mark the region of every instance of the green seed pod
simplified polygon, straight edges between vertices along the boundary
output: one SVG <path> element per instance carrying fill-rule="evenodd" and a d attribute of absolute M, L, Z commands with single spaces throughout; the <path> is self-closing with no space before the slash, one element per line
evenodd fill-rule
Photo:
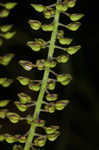
<path fill-rule="evenodd" d="M 4 45 L 3 44 L 3 41 L 0 37 L 0 46 Z"/>
<path fill-rule="evenodd" d="M 41 27 L 43 31 L 53 31 L 53 29 L 54 25 L 52 24 L 50 24 L 46 25 L 48 24 L 43 24 Z"/>
<path fill-rule="evenodd" d="M 33 65 L 32 62 L 25 60 L 20 60 L 19 63 L 26 71 L 29 71 L 33 69 Z"/>
<path fill-rule="evenodd" d="M 41 26 L 41 22 L 37 20 L 29 20 L 28 22 L 30 26 L 33 30 L 39 30 Z"/>
<path fill-rule="evenodd" d="M 1 78 L 0 79 L 0 85 L 1 85 L 8 79 L 5 77 Z"/>
<path fill-rule="evenodd" d="M 44 127 L 45 131 L 47 134 L 51 134 L 56 133 L 56 132 L 59 128 L 59 126 L 50 126 L 48 127 Z"/>
<path fill-rule="evenodd" d="M 37 119 L 39 120 L 35 120 L 33 121 L 37 127 L 44 127 L 45 125 L 45 121 L 43 120 Z"/>
<path fill-rule="evenodd" d="M 0 107 L 5 107 L 9 104 L 10 100 L 0 100 Z"/>
<path fill-rule="evenodd" d="M 34 143 L 32 143 L 36 146 L 41 147 L 45 146 L 47 138 L 45 137 L 47 136 L 39 136 L 41 137 L 36 137 L 38 138 L 34 139 Z"/>
<path fill-rule="evenodd" d="M 0 109 L 0 117 L 1 119 L 5 119 L 6 115 L 8 111 L 7 109 Z"/>
<path fill-rule="evenodd" d="M 7 118 L 13 123 L 18 123 L 19 122 L 21 118 L 17 113 L 9 112 L 7 114 Z"/>
<path fill-rule="evenodd" d="M 46 6 L 39 4 L 31 4 L 32 7 L 38 12 L 43 12 L 46 8 Z"/>
<path fill-rule="evenodd" d="M 44 66 L 45 60 L 43 59 L 39 59 L 41 60 L 37 60 L 36 63 L 37 69 L 41 71 L 42 70 L 44 70 Z"/>
<path fill-rule="evenodd" d="M 3 66 L 7 66 L 14 57 L 15 55 L 12 53 L 11 53 L 4 55 L 1 59 L 0 64 L 5 65 Z"/>
<path fill-rule="evenodd" d="M 60 4 L 56 4 L 56 9 L 59 11 L 63 11 L 61 12 L 66 11 L 68 10 L 68 5 Z"/>
<path fill-rule="evenodd" d="M 0 12 L 0 18 L 5 18 L 9 16 L 10 12 L 8 10 L 4 9 L 1 11 Z"/>
<path fill-rule="evenodd" d="M 76 4 L 76 0 L 68 0 L 68 3 L 67 4 L 69 8 L 73 8 Z"/>
<path fill-rule="evenodd" d="M 29 78 L 21 76 L 18 76 L 17 79 L 23 86 L 25 86 L 29 84 L 31 80 Z"/>
<path fill-rule="evenodd" d="M 45 111 L 48 111 L 50 113 L 54 113 L 55 111 L 55 104 L 53 103 L 48 103 L 50 104 L 46 104 L 44 107 Z"/>
<path fill-rule="evenodd" d="M 21 92 L 22 93 L 18 93 L 18 95 L 19 99 L 22 104 L 30 103 L 32 99 L 28 94 Z"/>
<path fill-rule="evenodd" d="M 14 32 L 7 32 L 2 34 L 2 37 L 8 40 L 12 38 L 14 38 L 12 37 L 16 34 L 15 30 Z"/>
<path fill-rule="evenodd" d="M 67 48 L 66 47 L 66 52 L 71 55 L 75 54 L 81 47 L 82 46 L 78 45 L 76 46 L 71 46 Z"/>
<path fill-rule="evenodd" d="M 46 67 L 52 68 L 56 67 L 56 61 L 52 60 L 47 60 L 47 62 L 46 60 L 44 64 L 45 66 Z"/>
<path fill-rule="evenodd" d="M 57 58 L 57 62 L 60 63 L 67 63 L 69 59 L 69 55 L 61 55 L 63 56 L 58 56 Z"/>
<path fill-rule="evenodd" d="M 22 145 L 18 145 L 16 144 L 14 145 L 13 146 L 13 150 L 23 150 L 23 149 Z"/>
<path fill-rule="evenodd" d="M 49 101 L 56 101 L 58 99 L 58 95 L 56 94 L 47 94 L 46 96 L 46 100 Z"/>
<path fill-rule="evenodd" d="M 79 22 L 74 22 L 72 23 L 71 23 L 67 25 L 66 24 L 66 28 L 72 31 L 74 31 L 78 30 L 81 25 L 81 23 Z"/>
<path fill-rule="evenodd" d="M 5 139 L 7 143 L 12 143 L 16 142 L 16 138 L 15 137 L 8 134 L 5 134 Z"/>
<path fill-rule="evenodd" d="M 57 81 L 59 82 L 63 82 L 69 79 L 71 79 L 71 75 L 69 74 L 59 74 L 61 75 L 57 75 Z"/>
<path fill-rule="evenodd" d="M 26 141 L 26 137 L 24 136 L 19 136 L 18 138 L 18 142 L 23 143 L 27 142 Z"/>
<path fill-rule="evenodd" d="M 80 13 L 73 13 L 75 14 L 71 14 L 69 17 L 71 21 L 79 21 L 83 16 L 84 18 L 84 14 Z"/>
<path fill-rule="evenodd" d="M 30 83 L 28 86 L 29 89 L 32 90 L 36 92 L 40 90 L 40 83 Z"/>
<path fill-rule="evenodd" d="M 26 105 L 19 102 L 15 102 L 15 104 L 19 111 L 24 112 L 29 108 L 26 106 Z"/>
<path fill-rule="evenodd" d="M 59 100 L 61 101 L 57 101 L 55 105 L 55 108 L 58 110 L 62 110 L 68 105 L 69 101 L 70 100 Z"/>
<path fill-rule="evenodd" d="M 47 137 L 49 141 L 55 141 L 58 137 L 60 134 L 60 132 L 58 131 L 52 134 L 48 134 Z"/>
<path fill-rule="evenodd" d="M 1 32 L 7 32 L 11 29 L 13 25 L 4 25 L 0 27 Z"/>
<path fill-rule="evenodd" d="M 4 6 L 4 7 L 9 10 L 13 9 L 17 4 L 16 2 L 9 2 L 2 5 Z"/>
<path fill-rule="evenodd" d="M 71 38 L 67 38 L 61 37 L 63 38 L 59 38 L 59 43 L 63 45 L 70 45 L 72 41 L 72 39 Z"/>
<path fill-rule="evenodd" d="M 27 41 L 27 46 L 29 46 L 32 50 L 36 52 L 40 51 L 41 47 L 40 44 L 39 44 L 36 42 L 29 41 L 28 43 Z"/>
<path fill-rule="evenodd" d="M 47 86 L 48 90 L 54 90 L 56 85 L 56 82 L 52 80 L 49 81 Z"/>
<path fill-rule="evenodd" d="M 55 10 L 52 8 L 50 8 L 46 10 L 43 12 L 45 18 L 48 19 L 52 18 L 53 16 L 54 14 L 55 16 Z"/>
<path fill-rule="evenodd" d="M 9 79 L 5 80 L 2 84 L 2 86 L 6 88 L 7 87 L 9 87 L 13 82 L 13 80 L 12 79 Z"/>
<path fill-rule="evenodd" d="M 0 134 L 0 142 L 3 142 L 5 139 L 5 135 Z"/>

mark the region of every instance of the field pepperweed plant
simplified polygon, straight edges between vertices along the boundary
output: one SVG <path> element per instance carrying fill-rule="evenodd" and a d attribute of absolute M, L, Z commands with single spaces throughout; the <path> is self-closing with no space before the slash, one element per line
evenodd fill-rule
<path fill-rule="evenodd" d="M 48 24 L 43 24 L 41 21 L 32 19 L 28 21 L 28 25 L 30 26 L 31 30 L 41 30 L 45 34 L 49 32 L 51 33 L 51 37 L 49 41 L 46 41 L 40 37 L 40 38 L 33 40 L 35 41 L 30 41 L 26 42 L 26 46 L 31 50 L 39 54 L 39 51 L 43 51 L 46 47 L 48 51 L 48 56 L 44 59 L 38 59 L 35 64 L 28 60 L 19 60 L 17 64 L 21 66 L 21 68 L 28 72 L 34 70 L 32 69 L 36 69 L 39 71 L 43 71 L 43 75 L 42 80 L 37 80 L 39 79 L 34 80 L 29 78 L 25 76 L 19 76 L 15 79 L 24 87 L 26 86 L 29 90 L 39 93 L 35 101 L 29 94 L 20 91 L 17 95 L 19 99 L 14 102 L 15 107 L 17 108 L 19 112 L 23 113 L 27 111 L 30 107 L 34 109 L 33 114 L 27 114 L 24 118 L 19 114 L 15 112 L 12 112 L 6 108 L 8 104 L 12 101 L 8 99 L 0 99 L 0 119 L 7 119 L 13 124 L 17 124 L 21 121 L 25 120 L 27 125 L 31 128 L 23 135 L 15 134 L 17 135 L 12 135 L 8 133 L 0 134 L 0 142 L 6 141 L 8 143 L 12 144 L 12 150 L 36 150 L 41 147 L 45 146 L 47 140 L 52 141 L 56 140 L 60 134 L 59 125 L 50 124 L 49 127 L 46 123 L 46 120 L 43 120 L 40 116 L 41 113 L 55 113 L 56 110 L 63 110 L 68 104 L 70 100 L 68 98 L 64 99 L 60 99 L 57 93 L 53 92 L 57 84 L 61 84 L 63 86 L 67 86 L 71 82 L 72 78 L 71 74 L 67 73 L 57 74 L 54 69 L 58 63 L 67 63 L 70 57 L 78 51 L 82 47 L 79 45 L 73 45 L 72 43 L 73 39 L 69 37 L 65 36 L 64 29 L 68 30 L 70 33 L 78 30 L 81 25 L 80 20 L 85 14 L 79 13 L 69 13 L 69 10 L 74 8 L 78 0 L 57 0 L 57 2 L 48 6 L 46 5 L 35 3 L 31 3 L 30 5 L 38 14 L 42 13 L 45 19 L 48 20 L 53 19 L 52 23 Z M 4 42 L 12 38 L 17 34 L 15 31 L 12 32 L 13 25 L 2 25 L 0 21 L 0 46 L 2 47 Z M 7 2 L 5 3 L 0 3 L 0 18 L 1 20 L 9 16 L 10 12 L 18 3 L 12 2 Z M 9 64 L 15 55 L 12 53 L 8 53 L 0 57 L 0 65 L 3 65 L 5 67 Z M 13 79 L 5 77 L 0 77 L 0 86 L 7 88 L 13 83 Z M 60 23 L 60 20 L 61 14 L 68 18 L 70 22 L 67 25 Z M 59 56 L 57 51 L 57 56 L 54 56 L 54 51 L 60 49 L 64 53 Z M 43 134 L 37 130 L 39 127 L 43 132 Z M 53 74 L 54 78 L 50 78 L 50 74 Z M 2 130 L 2 125 L 0 125 L 0 130 Z M 57 42 L 59 44 L 56 44 L 56 40 Z M 58 28 L 61 27 L 61 30 Z"/>

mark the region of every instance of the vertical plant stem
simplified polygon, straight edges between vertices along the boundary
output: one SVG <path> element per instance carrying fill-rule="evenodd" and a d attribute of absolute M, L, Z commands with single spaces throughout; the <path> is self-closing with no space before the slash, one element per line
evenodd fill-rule
<path fill-rule="evenodd" d="M 42 104 L 44 96 L 45 93 L 48 80 L 48 77 L 50 72 L 50 68 L 48 67 L 46 67 L 44 73 L 42 81 L 42 83 L 39 94 L 37 100 L 37 101 L 34 112 L 33 116 L 33 120 L 36 120 L 38 118 Z M 48 58 L 52 58 L 53 56 L 54 51 L 55 47 L 56 36 L 57 34 L 59 20 L 60 14 L 61 13 L 57 10 L 56 9 L 56 13 L 54 21 L 54 27 L 51 37 L 50 45 L 49 47 Z M 33 123 L 32 122 L 29 132 L 29 136 L 28 134 L 27 140 L 25 145 L 24 150 L 30 150 L 30 147 L 33 139 L 35 135 L 36 125 Z M 61 2 L 63 0 L 57 0 L 57 3 Z"/>

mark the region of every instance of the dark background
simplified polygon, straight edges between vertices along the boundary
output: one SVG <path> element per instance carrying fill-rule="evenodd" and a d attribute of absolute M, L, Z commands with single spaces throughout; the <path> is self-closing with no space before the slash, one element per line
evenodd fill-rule
<path fill-rule="evenodd" d="M 47 142 L 46 146 L 42 150 L 48 149 L 59 150 L 99 150 L 99 141 L 98 143 L 99 136 L 98 131 L 99 125 L 98 127 L 99 117 L 99 104 L 98 79 L 99 73 L 98 69 L 99 61 L 98 63 L 99 57 L 98 49 L 99 41 L 99 33 L 98 12 L 97 3 L 93 1 L 85 0 L 78 0 L 76 7 L 69 12 L 80 12 L 85 14 L 85 17 L 81 21 L 82 25 L 78 31 L 74 33 L 69 32 L 74 39 L 75 44 L 81 44 L 82 46 L 81 50 L 78 53 L 71 57 L 68 63 L 63 65 L 59 65 L 55 70 L 60 73 L 63 72 L 68 72 L 72 74 L 73 79 L 72 83 L 67 86 L 68 87 L 63 87 L 58 85 L 56 90 L 58 91 L 60 99 L 65 98 L 70 99 L 70 104 L 62 111 L 57 112 L 53 115 L 52 113 L 50 116 L 45 114 L 43 117 L 51 119 L 50 122 L 61 125 L 61 134 L 59 138 L 55 142 L 51 143 L 52 142 Z M 5 19 L 0 19 L 0 24 L 14 24 L 13 30 L 16 30 L 16 34 L 14 38 L 5 42 L 4 45 L 0 49 L 0 56 L 10 52 L 15 53 L 15 57 L 7 67 L 0 66 L 0 77 L 5 76 L 15 79 L 18 75 L 22 75 L 30 77 L 32 79 L 42 78 L 42 73 L 35 71 L 27 72 L 22 69 L 18 64 L 18 60 L 23 59 L 27 59 L 35 63 L 35 59 L 43 58 L 47 55 L 47 50 L 39 53 L 35 53 L 27 47 L 26 47 L 25 43 L 35 38 L 42 37 L 46 40 L 50 39 L 50 34 L 51 33 L 47 34 L 41 31 L 36 32 L 30 29 L 29 25 L 27 23 L 29 19 L 40 19 L 43 23 L 48 21 L 45 21 L 43 15 L 37 13 L 31 8 L 29 4 L 34 2 L 36 4 L 37 0 L 31 1 L 33 0 L 16 0 L 19 4 L 11 12 L 9 17 Z M 5 89 L 0 86 L 0 99 L 10 98 L 13 101 L 17 99 L 16 95 L 19 92 L 25 91 L 29 93 L 26 88 L 25 90 L 16 80 L 10 87 Z M 16 127 L 10 124 L 9 124 L 8 120 L 1 120 L 1 122 L 4 126 L 2 132 L 9 132 L 13 133 L 15 132 L 24 134 L 23 127 L 25 131 L 25 127 L 23 123 Z M 10 150 L 12 145 L 5 143 L 0 143 L 0 148 Z M 40 3 L 48 5 L 53 3 L 53 1 L 46 1 L 38 0 L 38 3 Z M 9 106 L 10 111 L 17 111 L 13 104 Z M 65 16 L 61 15 L 61 21 L 67 24 Z M 55 54 L 58 55 L 58 51 L 56 50 Z M 0 2 L 7 2 L 1 0 Z M 36 95 L 34 92 L 34 98 Z"/>

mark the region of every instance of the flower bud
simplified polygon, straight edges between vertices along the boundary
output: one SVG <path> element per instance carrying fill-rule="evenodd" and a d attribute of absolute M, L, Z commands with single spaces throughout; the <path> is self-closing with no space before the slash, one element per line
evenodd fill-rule
<path fill-rule="evenodd" d="M 56 82 L 52 80 L 49 81 L 47 86 L 48 90 L 54 90 L 56 85 Z"/>
<path fill-rule="evenodd" d="M 56 4 L 56 9 L 59 11 L 63 11 L 61 12 L 66 11 L 68 10 L 68 5 L 62 4 L 63 3 L 59 4 Z"/>
<path fill-rule="evenodd" d="M 45 146 L 47 138 L 45 137 L 47 136 L 41 136 L 39 137 L 38 137 L 34 139 L 34 143 L 32 143 L 36 146 L 41 147 Z"/>
<path fill-rule="evenodd" d="M 9 112 L 7 114 L 7 118 L 13 123 L 18 123 L 19 122 L 21 118 L 17 113 Z"/>
<path fill-rule="evenodd" d="M 17 4 L 16 2 L 9 2 L 2 5 L 4 6 L 4 7 L 9 10 L 13 9 Z"/>
<path fill-rule="evenodd" d="M 74 22 L 72 23 L 71 23 L 67 25 L 66 24 L 66 28 L 72 31 L 74 31 L 78 30 L 81 25 L 81 23 L 79 22 Z"/>
<path fill-rule="evenodd" d="M 4 25 L 0 27 L 1 32 L 7 32 L 11 29 L 13 25 Z"/>
<path fill-rule="evenodd" d="M 2 57 L 0 61 L 0 65 L 1 64 L 5 66 L 7 66 L 14 57 L 15 55 L 12 53 L 8 53 L 10 54 L 7 54 L 3 56 Z"/>
<path fill-rule="evenodd" d="M 8 40 L 12 38 L 14 38 L 12 37 L 16 34 L 15 30 L 14 32 L 7 32 L 2 34 L 2 37 Z"/>
<path fill-rule="evenodd" d="M 29 71 L 33 69 L 33 65 L 32 62 L 25 60 L 20 60 L 19 63 L 26 71 Z"/>
<path fill-rule="evenodd" d="M 59 74 L 61 75 L 57 75 L 57 81 L 59 82 L 63 82 L 69 79 L 71 79 L 71 75 L 69 74 Z"/>
<path fill-rule="evenodd" d="M 1 85 L 8 79 L 5 77 L 1 78 L 0 79 L 0 85 Z"/>
<path fill-rule="evenodd" d="M 44 70 L 44 66 L 45 60 L 43 59 L 38 60 L 36 61 L 36 65 L 38 70 Z"/>
<path fill-rule="evenodd" d="M 51 8 L 49 8 L 49 9 L 44 11 L 43 13 L 45 18 L 48 19 L 52 18 L 53 16 L 54 14 L 55 16 L 55 10 Z"/>
<path fill-rule="evenodd" d="M 67 63 L 69 59 L 69 55 L 61 55 L 63 56 L 58 56 L 57 58 L 57 62 L 60 63 Z"/>
<path fill-rule="evenodd" d="M 30 41 L 28 43 L 27 41 L 27 46 L 29 46 L 32 50 L 36 52 L 40 51 L 41 47 L 39 43 Z"/>
<path fill-rule="evenodd" d="M 59 128 L 59 126 L 50 126 L 48 127 L 44 127 L 45 131 L 47 134 L 51 134 L 56 133 L 56 132 Z"/>
<path fill-rule="evenodd" d="M 55 111 L 55 104 L 53 103 L 48 103 L 50 104 L 46 104 L 44 107 L 44 109 L 50 113 L 54 113 Z"/>
<path fill-rule="evenodd" d="M 12 143 L 16 142 L 16 138 L 15 137 L 8 134 L 5 134 L 5 139 L 7 143 Z"/>
<path fill-rule="evenodd" d="M 18 93 L 18 95 L 19 99 L 22 104 L 30 103 L 32 99 L 28 94 L 21 92 L 22 93 Z"/>
<path fill-rule="evenodd" d="M 37 127 L 44 127 L 45 125 L 45 121 L 43 120 L 37 119 L 39 120 L 35 120 L 33 121 Z"/>
<path fill-rule="evenodd" d="M 75 54 L 81 47 L 82 46 L 78 45 L 76 46 L 71 46 L 67 48 L 66 47 L 66 52 L 71 55 Z"/>
<path fill-rule="evenodd" d="M 56 94 L 47 94 L 46 96 L 46 100 L 49 101 L 56 101 L 58 97 L 58 95 Z"/>
<path fill-rule="evenodd" d="M 26 106 L 26 105 L 19 102 L 15 102 L 15 104 L 19 111 L 24 112 L 29 108 Z"/>
<path fill-rule="evenodd" d="M 0 18 L 5 18 L 9 16 L 10 12 L 8 10 L 4 9 L 1 11 L 0 12 Z"/>
<path fill-rule="evenodd" d="M 58 137 L 60 134 L 60 132 L 58 131 L 52 134 L 48 134 L 47 137 L 49 141 L 55 141 Z"/>
<path fill-rule="evenodd" d="M 39 30 L 41 26 L 41 22 L 37 20 L 29 20 L 28 22 L 30 26 L 33 30 Z"/>
<path fill-rule="evenodd" d="M 29 89 L 37 92 L 38 91 L 40 90 L 40 83 L 30 83 L 28 86 Z"/>
<path fill-rule="evenodd" d="M 69 8 L 73 8 L 76 4 L 76 0 L 68 0 L 68 3 L 67 4 Z"/>
<path fill-rule="evenodd" d="M 23 143 L 27 142 L 26 141 L 26 137 L 24 136 L 19 136 L 18 138 L 18 142 Z"/>
<path fill-rule="evenodd" d="M 13 150 L 23 150 L 23 149 L 22 145 L 18 145 L 16 144 L 14 145 L 13 146 Z"/>
<path fill-rule="evenodd" d="M 0 107 L 5 107 L 9 104 L 10 100 L 0 100 Z"/>
<path fill-rule="evenodd" d="M 57 35 L 57 39 L 63 38 L 64 36 L 64 31 L 63 30 L 59 30 Z"/>
<path fill-rule="evenodd" d="M 48 61 L 45 61 L 44 65 L 46 66 L 44 67 L 54 68 L 56 66 L 56 62 L 53 60 L 47 60 Z"/>
<path fill-rule="evenodd" d="M 75 14 L 71 14 L 69 17 L 71 21 L 79 21 L 83 16 L 84 18 L 84 14 L 80 13 L 73 13 Z"/>
<path fill-rule="evenodd" d="M 55 25 L 51 24 L 46 25 L 48 24 L 43 24 L 41 27 L 43 31 L 53 31 L 54 26 Z"/>
<path fill-rule="evenodd" d="M 0 109 L 0 117 L 1 119 L 5 119 L 6 115 L 8 111 L 7 109 Z"/>
<path fill-rule="evenodd" d="M 58 110 L 62 110 L 68 105 L 69 101 L 70 100 L 59 100 L 61 101 L 57 101 L 55 105 L 55 108 Z"/>
<path fill-rule="evenodd" d="M 38 12 L 43 12 L 46 8 L 46 6 L 39 4 L 31 4 L 32 7 Z"/>
<path fill-rule="evenodd" d="M 2 84 L 2 86 L 6 88 L 6 87 L 10 86 L 13 82 L 13 80 L 11 79 L 6 79 Z"/>
<path fill-rule="evenodd" d="M 31 80 L 29 78 L 21 76 L 18 76 L 17 79 L 23 86 L 25 86 L 29 84 Z"/>
<path fill-rule="evenodd" d="M 70 45 L 72 41 L 72 39 L 71 38 L 67 38 L 61 37 L 63 38 L 59 38 L 59 43 L 63 45 Z"/>
<path fill-rule="evenodd" d="M 5 139 L 5 135 L 0 134 L 0 142 L 3 142 Z"/>

